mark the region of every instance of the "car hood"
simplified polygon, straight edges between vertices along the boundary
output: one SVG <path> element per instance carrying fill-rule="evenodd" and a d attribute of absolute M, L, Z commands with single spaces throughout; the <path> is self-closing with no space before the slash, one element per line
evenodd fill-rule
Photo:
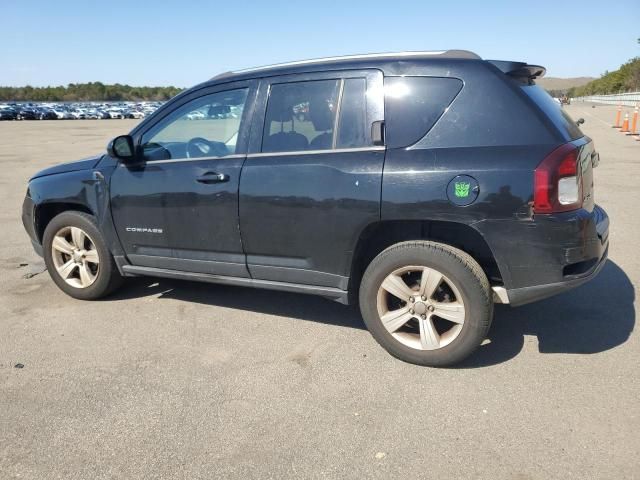
<path fill-rule="evenodd" d="M 60 164 L 42 170 L 33 175 L 31 179 L 62 173 L 66 173 L 75 171 L 86 170 L 94 168 L 103 156 L 102 154 L 99 155 L 85 158 L 77 161 Z"/>

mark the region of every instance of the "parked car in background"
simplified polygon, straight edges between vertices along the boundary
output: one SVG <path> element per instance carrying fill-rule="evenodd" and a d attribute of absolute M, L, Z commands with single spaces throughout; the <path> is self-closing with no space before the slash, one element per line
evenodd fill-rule
<path fill-rule="evenodd" d="M 124 118 L 136 119 L 140 119 L 145 117 L 145 116 L 144 112 L 137 110 L 130 110 L 125 112 L 124 116 L 126 117 Z"/>
<path fill-rule="evenodd" d="M 113 119 L 120 119 L 125 118 L 122 109 L 111 108 L 106 112 L 108 113 L 110 118 Z"/>
<path fill-rule="evenodd" d="M 25 108 L 21 108 L 18 113 L 18 119 L 21 120 L 34 120 L 39 119 L 39 114 L 36 110 L 36 109 L 31 107 L 27 107 Z"/>
<path fill-rule="evenodd" d="M 18 118 L 18 113 L 15 108 L 9 107 L 3 107 L 5 108 L 0 108 L 0 120 L 17 120 Z"/>
<path fill-rule="evenodd" d="M 72 119 L 73 117 L 68 111 L 59 107 L 58 108 L 54 108 L 53 111 L 56 115 L 59 120 L 65 120 Z"/>
<path fill-rule="evenodd" d="M 68 120 L 101 119 L 120 119 L 124 118 L 135 119 L 141 119 L 153 113 L 164 102 L 110 102 L 106 103 L 92 102 L 82 102 L 60 103 L 51 102 L 39 103 L 30 102 L 26 103 L 8 103 L 0 105 L 0 109 L 5 112 L 0 116 L 0 120 L 12 120 L 19 119 L 23 120 L 60 119 Z"/>
<path fill-rule="evenodd" d="M 86 113 L 86 119 L 90 119 L 94 120 L 100 118 L 96 109 L 88 109 Z"/>
<path fill-rule="evenodd" d="M 42 120 L 57 120 L 58 118 L 56 113 L 52 110 L 48 108 L 41 108 L 39 111 L 39 119 Z"/>
<path fill-rule="evenodd" d="M 193 111 L 195 112 L 190 112 L 190 113 L 186 115 L 186 118 L 190 120 L 201 120 L 206 118 L 205 114 L 201 111 Z"/>
<path fill-rule="evenodd" d="M 87 117 L 87 113 L 85 109 L 76 108 L 72 108 L 69 112 L 73 119 L 86 119 Z"/>

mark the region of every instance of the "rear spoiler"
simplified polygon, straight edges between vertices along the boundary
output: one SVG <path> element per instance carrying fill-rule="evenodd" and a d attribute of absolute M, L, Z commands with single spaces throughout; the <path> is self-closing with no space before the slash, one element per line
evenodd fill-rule
<path fill-rule="evenodd" d="M 544 67 L 536 65 L 532 65 L 522 62 L 491 60 L 486 60 L 490 63 L 506 74 L 514 77 L 523 78 L 530 80 L 532 80 L 543 77 L 547 71 Z"/>

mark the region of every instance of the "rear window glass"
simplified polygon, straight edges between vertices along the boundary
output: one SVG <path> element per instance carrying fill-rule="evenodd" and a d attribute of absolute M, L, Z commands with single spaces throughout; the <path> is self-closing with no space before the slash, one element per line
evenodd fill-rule
<path fill-rule="evenodd" d="M 384 83 L 385 97 L 385 123 L 386 145 L 390 148 L 406 147 L 415 143 L 429 131 L 451 103 L 462 87 L 462 81 L 454 78 L 424 77 L 385 77 Z"/>
<path fill-rule="evenodd" d="M 537 85 L 524 85 L 520 88 L 527 94 L 530 99 L 534 101 L 556 128 L 570 140 L 575 140 L 584 136 L 584 135 L 569 114 L 541 87 Z"/>

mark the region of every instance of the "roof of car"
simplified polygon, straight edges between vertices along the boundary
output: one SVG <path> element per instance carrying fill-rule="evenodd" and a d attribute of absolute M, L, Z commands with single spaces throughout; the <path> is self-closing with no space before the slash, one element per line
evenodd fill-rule
<path fill-rule="evenodd" d="M 324 69 L 330 69 L 334 66 L 341 66 L 363 64 L 378 61 L 422 60 L 431 59 L 451 59 L 482 60 L 480 56 L 470 51 L 464 50 L 443 50 L 441 51 L 411 51 L 380 53 L 363 54 L 328 57 L 281 63 L 226 72 L 216 75 L 211 81 L 229 80 L 233 77 L 247 77 L 255 75 L 268 76 L 311 67 L 320 66 Z"/>

